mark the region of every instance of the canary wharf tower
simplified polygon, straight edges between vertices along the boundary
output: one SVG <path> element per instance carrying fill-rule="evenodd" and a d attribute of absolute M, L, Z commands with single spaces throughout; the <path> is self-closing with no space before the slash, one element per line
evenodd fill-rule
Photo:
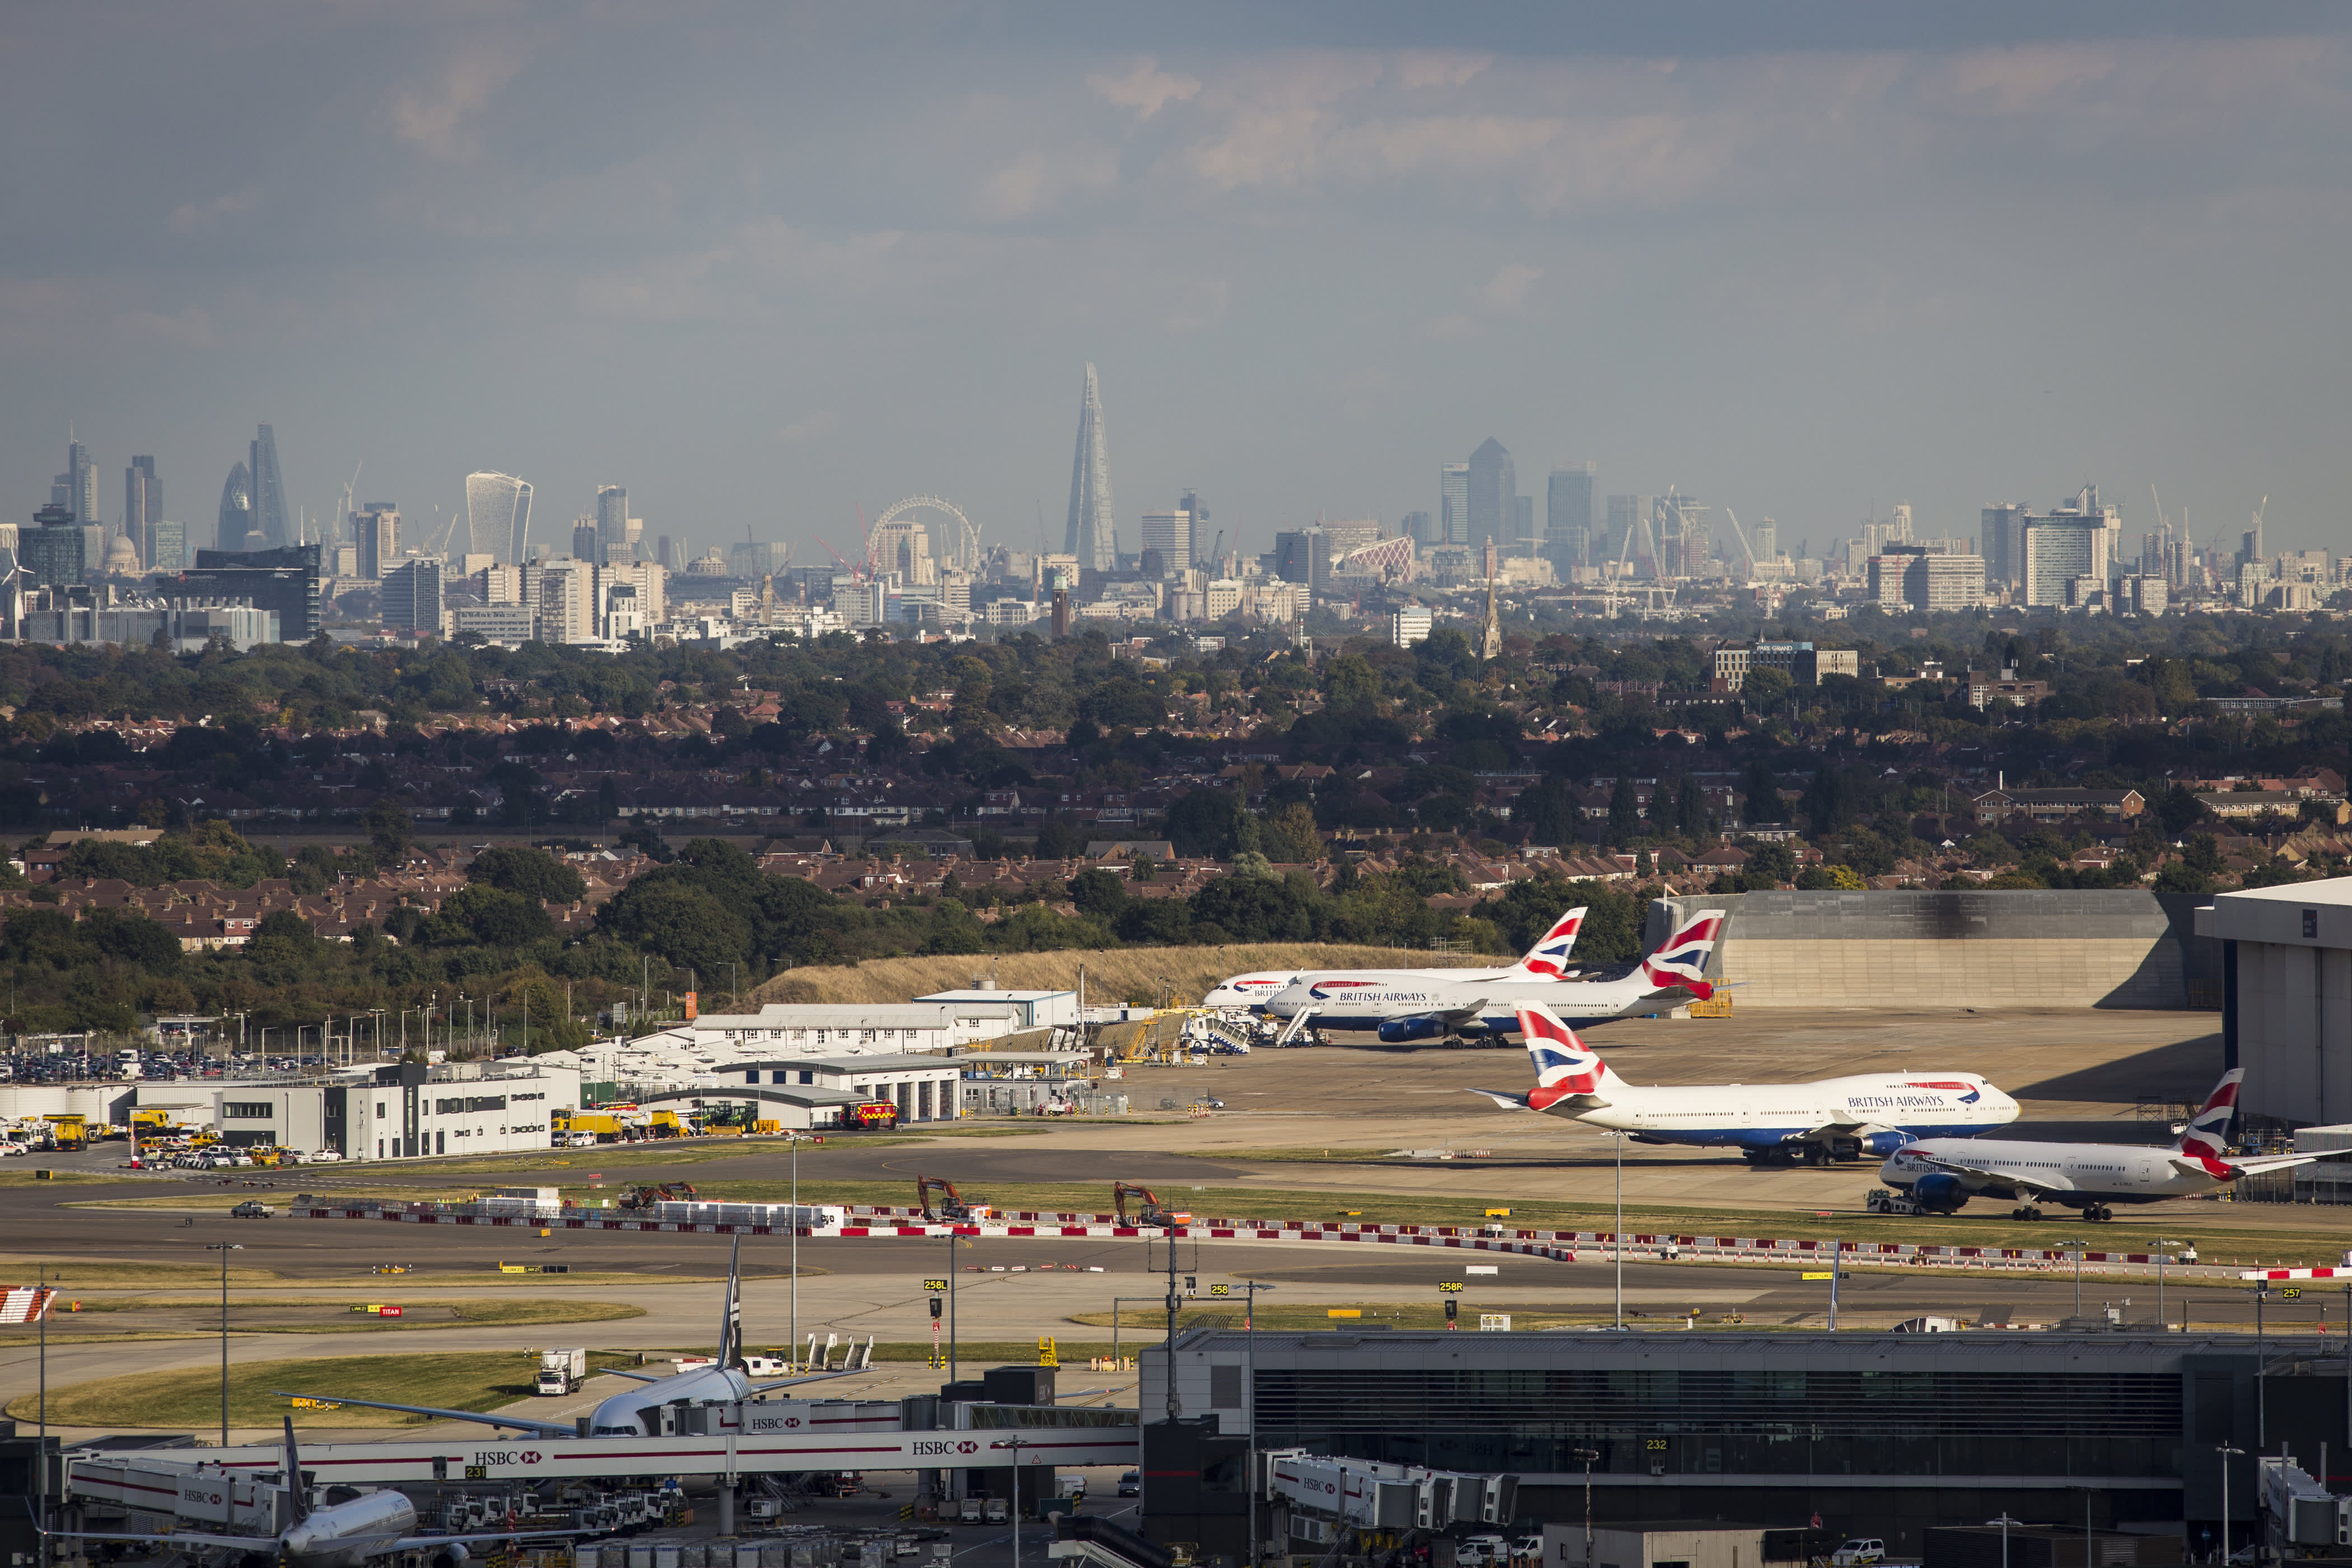
<path fill-rule="evenodd" d="M 1075 458 L 1065 552 L 1076 555 L 1082 568 L 1106 573 L 1118 570 L 1117 530 L 1096 367 L 1090 362 L 1086 367 L 1081 412 Z"/>

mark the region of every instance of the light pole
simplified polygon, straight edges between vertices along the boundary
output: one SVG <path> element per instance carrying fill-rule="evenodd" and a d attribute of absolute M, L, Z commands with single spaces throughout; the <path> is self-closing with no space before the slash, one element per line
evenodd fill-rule
<path fill-rule="evenodd" d="M 1114 1297 L 1114 1362 L 1120 1361 L 1119 1348 L 1120 1319 L 1123 1303 L 1128 1300 L 1146 1302 L 1155 1301 L 1160 1298 L 1125 1298 Z"/>
<path fill-rule="evenodd" d="M 2158 1325 L 2160 1333 L 2167 1329 L 2165 1300 L 2165 1269 L 2168 1249 L 2184 1244 L 2176 1239 L 2158 1237 L 2153 1239 L 2153 1249 L 2156 1253 L 2158 1290 Z M 2193 1246 L 2189 1257 L 2184 1261 L 2193 1261 Z"/>
<path fill-rule="evenodd" d="M 38 1468 L 37 1503 L 41 1531 L 41 1560 L 45 1565 L 47 1560 L 47 1507 L 46 1415 L 46 1345 L 48 1300 L 43 1296 L 46 1289 L 46 1264 L 38 1271 L 35 1307 L 39 1316 L 40 1331 L 38 1416 L 38 1436 L 36 1451 L 36 1463 Z"/>
<path fill-rule="evenodd" d="M 1584 1473 L 1585 1522 L 1584 1526 L 1585 1568 L 1592 1568 L 1593 1553 L 1593 1536 L 1591 1490 L 1591 1468 L 1600 1457 L 1599 1451 L 1590 1447 L 1579 1447 L 1571 1451 L 1571 1458 L 1582 1463 Z"/>
<path fill-rule="evenodd" d="M 225 1449 L 228 1445 L 228 1416 L 229 1396 L 228 1366 L 228 1292 L 227 1288 L 228 1253 L 242 1249 L 241 1244 L 228 1243 L 206 1244 L 206 1249 L 220 1253 L 221 1268 L 221 1447 Z"/>
<path fill-rule="evenodd" d="M 2225 1568 L 2231 1557 L 2231 1520 L 2228 1465 L 2231 1457 L 2242 1457 L 2245 1451 L 2228 1445 L 2219 1445 L 2216 1451 L 2221 1466 L 2221 1560 Z"/>
<path fill-rule="evenodd" d="M 1990 1525 L 1998 1525 L 2001 1530 L 2001 1555 L 2002 1568 L 2009 1568 L 2009 1528 L 2012 1525 L 2021 1525 L 2024 1521 L 2014 1520 L 2004 1510 L 2003 1514 L 1994 1520 L 1986 1521 Z"/>
<path fill-rule="evenodd" d="M 790 1299 L 789 1320 L 794 1359 L 799 1358 L 801 1342 L 797 1331 L 797 1240 L 802 1219 L 797 1200 L 797 1155 L 800 1138 L 798 1132 L 787 1134 L 792 1152 L 792 1190 L 793 1220 L 790 1261 Z"/>
<path fill-rule="evenodd" d="M 1244 1382 L 1247 1501 L 1249 1511 L 1249 1547 L 1248 1568 L 1257 1568 L 1258 1555 L 1257 1519 L 1259 1493 L 1255 1467 L 1255 1417 L 1254 1354 L 1255 1294 L 1276 1289 L 1251 1279 L 1246 1282 Z"/>
<path fill-rule="evenodd" d="M 2060 1247 L 2073 1247 L 2075 1251 L 2075 1277 L 2074 1283 L 2075 1298 L 2074 1317 L 2079 1321 L 2082 1316 L 2082 1271 L 2084 1250 L 2087 1247 L 2087 1241 L 2081 1238 L 2074 1238 L 2057 1243 Z"/>
<path fill-rule="evenodd" d="M 1034 1446 L 1019 1437 L 992 1441 L 991 1449 L 1011 1448 L 1013 1452 L 1012 1468 L 1013 1488 L 1010 1513 L 1012 1531 L 1012 1568 L 1019 1568 L 1021 1510 L 1020 1503 L 1020 1450 Z"/>

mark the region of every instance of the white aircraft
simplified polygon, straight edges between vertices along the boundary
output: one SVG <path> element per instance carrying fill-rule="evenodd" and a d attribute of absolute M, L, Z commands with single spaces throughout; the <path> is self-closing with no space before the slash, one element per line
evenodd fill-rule
<path fill-rule="evenodd" d="M 754 1384 L 747 1373 L 741 1344 L 741 1305 L 739 1265 L 740 1237 L 737 1237 L 732 1253 L 718 1355 L 709 1362 L 667 1376 L 610 1368 L 612 1374 L 644 1383 L 646 1388 L 614 1395 L 602 1402 L 589 1419 L 587 1436 L 659 1436 L 661 1410 L 682 1403 L 690 1406 L 735 1404 L 779 1388 L 855 1374 L 868 1370 L 865 1363 L 819 1374 Z M 577 1423 L 558 1424 L 513 1415 L 362 1400 L 338 1394 L 307 1394 L 275 1390 L 281 1396 L 315 1398 L 349 1405 L 419 1414 L 530 1432 L 546 1439 L 579 1436 Z"/>
<path fill-rule="evenodd" d="M 1346 1033 L 1373 1033 L 1383 1042 L 1508 1037 L 1517 1030 L 1517 1006 L 1523 1001 L 1543 1002 L 1575 1024 L 1588 1026 L 1677 1005 L 1687 997 L 1710 998 L 1715 987 L 1702 977 L 1727 916 L 1717 910 L 1700 911 L 1675 931 L 1662 947 L 1614 979 L 1575 980 L 1525 972 L 1525 963 L 1509 972 L 1484 977 L 1443 972 L 1434 979 L 1374 974 L 1360 978 L 1336 972 L 1303 973 L 1265 1003 L 1266 1015 L 1290 1020 L 1284 1041 L 1312 1019 L 1318 1028 Z"/>
<path fill-rule="evenodd" d="M 1588 909 L 1580 905 L 1553 923 L 1516 965 L 1496 970 L 1444 969 L 1371 970 L 1324 972 L 1328 978 L 1372 979 L 1528 979 L 1566 977 L 1565 964 Z M 1302 971 L 1248 972 L 1226 979 L 1204 995 L 1202 1005 L 1213 1008 L 1244 1007 L 1263 1013 L 1266 1000 L 1301 977 Z"/>
<path fill-rule="evenodd" d="M 1979 1075 L 1951 1072 L 1856 1075 L 1801 1083 L 1653 1087 L 1633 1086 L 1615 1074 L 1545 1003 L 1520 1003 L 1517 1019 L 1538 1073 L 1537 1086 L 1525 1095 L 1474 1089 L 1505 1109 L 1535 1110 L 1628 1133 L 1638 1142 L 1737 1149 L 1753 1163 L 1826 1163 L 1888 1152 L 1927 1134 L 1965 1134 L 2011 1122 L 2019 1113 L 2017 1102 Z"/>
<path fill-rule="evenodd" d="M 262 1558 L 301 1568 L 360 1568 L 372 1560 L 400 1552 L 424 1552 L 432 1568 L 459 1568 L 470 1560 L 467 1543 L 593 1533 L 576 1530 L 503 1531 L 439 1535 L 418 1535 L 414 1504 L 397 1489 L 373 1490 L 315 1509 L 310 1507 L 299 1464 L 290 1415 L 285 1418 L 284 1465 L 278 1486 L 287 1492 L 291 1522 L 273 1537 L 182 1531 L 153 1534 L 63 1531 L 51 1533 L 75 1539 L 154 1543 L 194 1555 L 189 1549 L 205 1548 Z"/>
<path fill-rule="evenodd" d="M 2203 1106 L 2169 1148 L 2093 1143 L 1926 1139 L 1895 1151 L 1879 1173 L 1888 1186 L 1904 1190 L 1925 1213 L 1951 1215 L 1979 1194 L 2017 1203 L 2011 1218 L 2040 1219 L 2042 1202 L 2080 1210 L 2088 1221 L 2112 1220 L 2114 1204 L 2143 1204 L 2205 1193 L 2251 1173 L 2311 1163 L 2322 1155 L 2302 1154 L 2231 1159 L 2224 1155 L 2243 1071 L 2236 1068 L 2226 1072 Z"/>

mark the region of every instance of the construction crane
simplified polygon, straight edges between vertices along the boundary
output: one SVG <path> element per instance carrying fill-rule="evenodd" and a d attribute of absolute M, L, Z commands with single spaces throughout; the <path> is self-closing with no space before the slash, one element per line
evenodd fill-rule
<path fill-rule="evenodd" d="M 1757 575 L 1758 564 L 1751 544 L 1744 529 L 1738 522 L 1735 513 L 1727 506 L 1725 510 L 1727 517 L 1730 521 L 1747 561 L 1747 577 L 1752 581 Z"/>
<path fill-rule="evenodd" d="M 1117 1181 L 1114 1184 L 1114 1204 L 1118 1225 L 1124 1226 L 1167 1227 L 1190 1224 L 1192 1216 L 1189 1212 L 1166 1209 L 1150 1189 Z M 1140 1199 L 1140 1207 L 1130 1219 L 1127 1208 L 1127 1199 L 1131 1196 Z"/>
<path fill-rule="evenodd" d="M 918 1205 L 926 1223 L 969 1223 L 987 1218 L 994 1212 L 984 1203 L 963 1201 L 952 1181 L 919 1174 L 916 1179 Z M 940 1192 L 943 1200 L 935 1209 L 931 1200 L 932 1191 Z"/>

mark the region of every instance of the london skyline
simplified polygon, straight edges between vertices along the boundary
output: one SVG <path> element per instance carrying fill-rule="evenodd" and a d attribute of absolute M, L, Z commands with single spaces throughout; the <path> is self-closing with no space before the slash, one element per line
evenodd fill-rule
<path fill-rule="evenodd" d="M 0 455 L 15 522 L 46 497 L 71 424 L 105 478 L 152 454 L 174 521 L 208 539 L 214 496 L 262 424 L 277 430 L 287 508 L 331 509 L 360 462 L 362 499 L 394 499 L 414 525 L 465 506 L 467 473 L 506 472 L 535 487 L 533 537 L 551 542 L 617 482 L 651 537 L 790 540 L 807 560 L 902 494 L 945 494 L 1014 548 L 1060 544 L 1075 373 L 1098 365 L 1121 535 L 1196 488 L 1252 550 L 1307 520 L 1438 510 L 1438 468 L 1498 438 L 1537 501 L 1552 467 L 1593 460 L 1598 493 L 1685 491 L 1818 541 L 1906 500 L 1924 532 L 1969 533 L 1982 505 L 2046 506 L 2089 480 L 2152 528 L 2151 481 L 2199 539 L 2234 537 L 2265 494 L 2273 542 L 2352 547 L 2336 462 L 2347 310 L 2329 274 L 2344 234 L 2352 58 L 2341 16 L 2316 8 L 1980 10 L 1964 18 L 1897 18 L 1835 6 L 1777 23 L 1705 6 L 1632 19 L 1501 6 L 1467 20 L 1384 10 L 1201 11 L 1178 33 L 1048 7 L 1007 14 L 907 6 L 872 18 L 706 5 L 678 29 L 624 15 L 214 6 L 33 9 L 6 36 L 31 72 L 5 108 L 15 205 L 53 216 L 0 239 L 0 331 L 13 360 Z M 117 124 L 70 116 L 69 84 L 101 65 L 127 105 Z M 278 83 L 267 110 L 214 90 L 232 57 Z M 626 105 L 575 91 L 626 62 Z"/>

